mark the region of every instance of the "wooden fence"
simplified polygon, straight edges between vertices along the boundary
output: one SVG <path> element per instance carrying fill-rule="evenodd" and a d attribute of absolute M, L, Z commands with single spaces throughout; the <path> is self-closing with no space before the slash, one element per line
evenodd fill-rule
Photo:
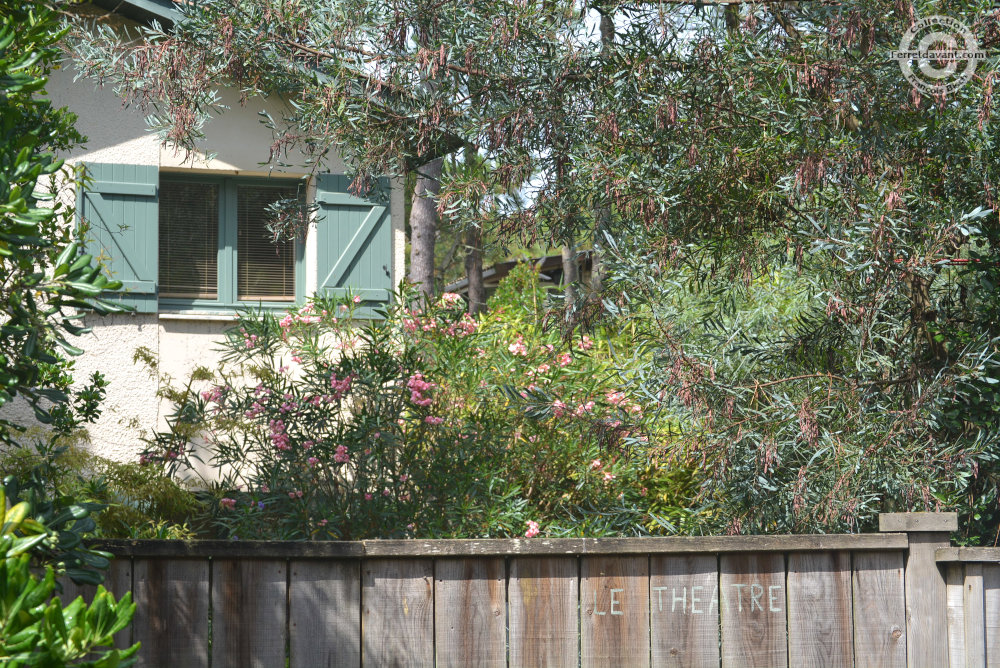
<path fill-rule="evenodd" d="M 138 607 L 133 627 L 121 635 L 120 643 L 142 641 L 140 666 L 223 667 L 422 666 L 931 666 L 1000 665 L 1000 549 L 949 548 L 949 532 L 958 526 L 954 514 L 883 514 L 880 534 L 856 535 L 615 539 L 383 541 L 313 543 L 114 541 L 101 544 L 116 555 L 107 586 L 115 591 L 131 590 Z"/>

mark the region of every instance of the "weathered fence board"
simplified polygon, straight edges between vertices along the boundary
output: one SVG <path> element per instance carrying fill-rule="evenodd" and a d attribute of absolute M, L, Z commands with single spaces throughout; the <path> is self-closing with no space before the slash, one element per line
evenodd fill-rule
<path fill-rule="evenodd" d="M 649 582 L 648 557 L 602 557 L 583 557 L 581 561 L 580 606 L 580 630 L 581 666 L 606 666 L 613 663 L 624 666 L 649 666 L 650 657 Z"/>
<path fill-rule="evenodd" d="M 430 541 L 377 541 L 321 543 L 185 543 L 121 541 L 99 544 L 120 556 L 112 565 L 108 587 L 119 594 L 131 589 L 139 606 L 134 631 L 121 633 L 120 644 L 141 640 L 140 666 L 428 666 L 760 666 L 866 666 L 894 668 L 928 666 L 1000 666 L 1000 548 L 947 546 L 955 517 L 886 515 L 883 527 L 908 532 L 861 536 L 836 536 Z M 93 593 L 67 584 L 63 599 Z"/>
<path fill-rule="evenodd" d="M 854 582 L 853 587 L 855 665 L 876 668 L 906 668 L 906 618 L 904 576 L 905 560 L 901 552 L 882 553 L 857 553 L 853 555 Z"/>
<path fill-rule="evenodd" d="M 785 611 L 785 566 L 783 554 L 721 555 L 720 560 L 720 603 L 722 623 L 722 668 L 781 668 L 788 665 L 786 616 Z"/>
<path fill-rule="evenodd" d="M 218 559 L 213 561 L 212 602 L 213 619 L 212 668 L 271 668 L 284 665 L 287 634 L 287 619 L 286 562 L 277 560 L 250 560 Z"/>
<path fill-rule="evenodd" d="M 654 556 L 650 561 L 650 612 L 652 665 L 656 666 L 702 668 L 718 668 L 720 659 L 719 648 L 719 593 L 718 558 L 714 555 Z"/>
<path fill-rule="evenodd" d="M 505 564 L 503 558 L 467 559 L 439 559 L 435 566 L 435 619 L 436 657 L 438 666 L 472 667 L 476 666 L 500 668 L 507 666 L 506 635 L 506 584 Z"/>
<path fill-rule="evenodd" d="M 963 568 L 962 563 L 955 563 L 946 565 L 947 611 L 948 653 L 949 661 L 948 665 L 952 668 L 963 668 L 965 659 L 965 620 Z"/>
<path fill-rule="evenodd" d="M 852 594 L 850 554 L 845 552 L 793 553 L 789 555 L 787 582 L 788 656 L 789 666 L 852 666 L 854 657 L 851 619 Z"/>
<path fill-rule="evenodd" d="M 579 656 L 578 613 L 579 596 L 577 559 L 572 557 L 528 558 L 519 557 L 511 559 L 508 592 L 510 623 L 510 666 L 514 668 L 540 666 L 576 668 Z"/>
<path fill-rule="evenodd" d="M 988 666 L 1000 668 L 1000 564 L 985 564 L 983 576 L 984 584 L 984 602 L 986 658 Z"/>
<path fill-rule="evenodd" d="M 292 561 L 289 565 L 289 624 L 290 668 L 331 668 L 361 666 L 361 592 L 360 561 L 332 560 L 328 561 Z"/>
<path fill-rule="evenodd" d="M 965 664 L 973 668 L 986 667 L 985 624 L 983 566 L 978 563 L 965 564 L 964 600 L 965 618 L 964 639 L 966 651 Z"/>
<path fill-rule="evenodd" d="M 910 541 L 905 572 L 907 623 L 907 649 L 908 665 L 914 668 L 939 668 L 949 664 L 947 587 L 936 561 L 936 550 L 949 545 L 948 531 L 958 528 L 952 513 L 949 518 L 940 517 L 938 529 L 947 528 L 935 531 L 926 529 L 935 526 L 933 514 L 924 513 L 914 526 L 921 527 L 919 531 L 909 534 Z"/>
<path fill-rule="evenodd" d="M 434 662 L 433 575 L 433 562 L 428 559 L 397 560 L 377 559 L 363 564 L 362 664 L 366 666 L 430 666 Z"/>
<path fill-rule="evenodd" d="M 134 566 L 133 598 L 136 604 L 136 613 L 134 619 L 134 640 L 142 643 L 139 656 L 143 666 L 172 668 L 177 666 L 208 667 L 209 599 L 209 560 L 174 561 L 151 559 L 135 559 Z"/>

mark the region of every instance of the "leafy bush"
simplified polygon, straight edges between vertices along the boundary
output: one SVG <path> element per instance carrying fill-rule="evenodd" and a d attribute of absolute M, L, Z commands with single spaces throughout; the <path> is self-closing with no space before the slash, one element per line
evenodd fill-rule
<path fill-rule="evenodd" d="M 318 298 L 280 318 L 267 312 L 244 312 L 223 343 L 224 361 L 214 373 L 198 372 L 188 387 L 171 395 L 178 402 L 168 430 L 156 435 L 142 460 L 175 474 L 205 458 L 219 477 L 212 514 L 223 535 L 244 538 L 312 539 L 422 536 L 453 537 L 637 534 L 678 530 L 691 518 L 677 494 L 653 500 L 648 493 L 662 483 L 661 466 L 651 455 L 668 435 L 657 433 L 639 401 L 621 388 L 613 360 L 614 337 L 605 334 L 565 341 L 542 326 L 543 291 L 527 267 L 507 281 L 481 320 L 469 317 L 458 295 L 447 295 L 425 311 L 393 306 L 383 319 L 364 323 L 353 318 L 355 303 Z M 682 480 L 673 489 L 694 490 L 691 471 L 671 471 Z M 410 304 L 410 294 L 401 294 L 395 303 Z M 648 512 L 652 500 L 660 513 Z"/>
<path fill-rule="evenodd" d="M 202 514 L 202 504 L 194 494 L 154 469 L 135 463 L 122 463 L 106 459 L 88 452 L 71 436 L 51 444 L 41 443 L 34 448 L 13 448 L 0 457 L 0 466 L 5 474 L 4 484 L 11 499 L 27 499 L 38 514 L 45 509 L 64 509 L 72 506 L 85 507 L 90 514 L 80 526 L 94 537 L 111 538 L 158 538 L 183 539 L 196 537 L 196 518 Z"/>
<path fill-rule="evenodd" d="M 3 555 L 3 562 L 0 566 L 0 664 L 12 668 L 24 666 L 74 666 L 98 668 L 114 668 L 132 665 L 138 644 L 128 649 L 100 649 L 114 644 L 113 635 L 129 624 L 136 610 L 129 593 L 116 602 L 112 595 L 99 586 L 92 602 L 88 606 L 80 596 L 64 607 L 59 599 L 53 597 L 57 587 L 53 566 L 43 561 L 44 576 L 38 577 L 33 571 L 32 556 L 38 556 L 38 551 L 58 540 L 56 532 L 29 517 L 31 507 L 23 501 L 6 510 L 7 497 L 0 489 L 0 518 L 2 525 L 0 532 L 0 551 Z"/>

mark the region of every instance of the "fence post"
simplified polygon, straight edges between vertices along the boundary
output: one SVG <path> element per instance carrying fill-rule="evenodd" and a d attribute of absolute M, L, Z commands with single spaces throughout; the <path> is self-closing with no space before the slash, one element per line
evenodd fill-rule
<path fill-rule="evenodd" d="M 950 547 L 950 533 L 957 530 L 957 513 L 886 513 L 880 514 L 880 532 L 904 532 L 908 534 L 909 549 L 905 569 L 905 591 L 907 634 L 907 665 L 911 668 L 934 668 L 949 665 L 949 660 L 946 581 L 937 564 L 935 553 L 938 548 Z"/>

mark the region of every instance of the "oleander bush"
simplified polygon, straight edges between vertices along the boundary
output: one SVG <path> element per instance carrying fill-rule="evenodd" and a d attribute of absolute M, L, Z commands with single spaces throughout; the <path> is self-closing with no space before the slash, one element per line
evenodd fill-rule
<path fill-rule="evenodd" d="M 205 480 L 216 493 L 211 516 L 221 535 L 237 538 L 300 539 L 357 539 L 373 537 L 438 537 L 628 535 L 686 530 L 695 519 L 687 508 L 699 485 L 694 471 L 667 464 L 671 432 L 646 411 L 644 399 L 630 393 L 615 361 L 616 347 L 628 345 L 629 332 L 603 331 L 567 338 L 544 323 L 545 294 L 532 270 L 525 268 L 514 273 L 499 290 L 487 315 L 470 318 L 460 297 L 449 293 L 427 308 L 408 308 L 415 296 L 401 293 L 380 319 L 361 321 L 356 317 L 359 298 L 342 301 L 317 297 L 281 316 L 264 311 L 246 311 L 227 334 L 220 368 L 196 372 L 188 386 L 170 394 L 177 405 L 167 429 L 153 437 L 141 461 L 173 475 L 190 476 L 193 470 L 211 470 Z"/>

